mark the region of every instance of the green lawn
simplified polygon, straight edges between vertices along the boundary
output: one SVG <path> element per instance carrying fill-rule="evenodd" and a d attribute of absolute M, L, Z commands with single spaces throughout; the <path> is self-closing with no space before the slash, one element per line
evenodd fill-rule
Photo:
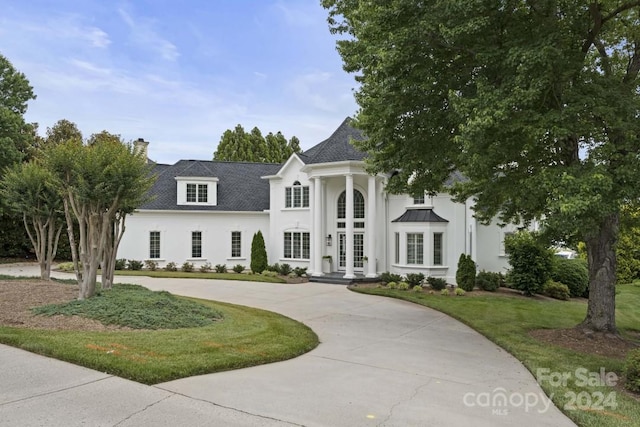
<path fill-rule="evenodd" d="M 440 311 L 458 319 L 481 333 L 516 357 L 536 376 L 539 369 L 548 369 L 550 373 L 567 373 L 571 375 L 565 386 L 552 386 L 550 381 L 541 381 L 541 385 L 556 405 L 580 426 L 625 426 L 636 425 L 640 419 L 640 403 L 617 388 L 602 385 L 584 384 L 576 370 L 582 367 L 589 372 L 599 372 L 602 367 L 607 372 L 614 372 L 622 379 L 623 360 L 583 354 L 541 342 L 529 336 L 528 332 L 535 329 L 572 328 L 585 318 L 586 304 L 582 301 L 570 301 L 542 300 L 499 294 L 473 296 L 469 295 L 463 297 L 434 295 L 381 288 L 357 288 L 353 291 L 397 298 L 417 303 Z M 624 337 L 640 330 L 640 285 L 619 285 L 617 299 L 617 324 Z M 580 397 L 574 409 L 568 409 L 574 396 Z"/>
<path fill-rule="evenodd" d="M 314 332 L 303 324 L 275 313 L 257 309 L 212 301 L 174 297 L 211 308 L 215 318 L 222 319 L 209 322 L 208 326 L 175 329 L 101 332 L 39 330 L 7 327 L 0 327 L 0 343 L 6 344 L 147 384 L 153 384 L 190 376 L 240 368 L 289 359 L 309 351 L 317 346 L 318 338 Z M 147 322 L 157 322 L 153 306 L 164 307 L 168 305 L 173 317 L 179 309 L 168 303 L 160 301 L 137 310 L 132 307 L 140 298 L 131 298 L 130 294 L 122 294 L 128 302 L 106 304 L 98 301 L 95 307 L 99 307 L 103 316 L 111 317 L 125 307 L 123 319 L 115 323 L 131 322 L 131 313 L 138 313 L 133 317 L 145 316 Z M 191 315 L 194 308 L 188 304 L 184 309 Z M 77 302 L 71 302 L 72 308 L 76 309 Z M 117 292 L 117 288 L 104 294 Z"/>
<path fill-rule="evenodd" d="M 226 273 L 220 273 L 210 272 L 206 273 L 198 272 L 190 272 L 155 270 L 157 271 L 143 270 L 115 270 L 115 276 L 145 276 L 157 278 L 177 278 L 200 279 L 234 280 L 273 283 L 286 283 L 286 281 L 279 277 L 264 276 L 260 274 Z"/>

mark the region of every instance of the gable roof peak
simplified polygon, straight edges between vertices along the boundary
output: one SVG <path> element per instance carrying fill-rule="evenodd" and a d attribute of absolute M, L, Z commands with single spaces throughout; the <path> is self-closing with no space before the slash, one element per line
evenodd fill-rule
<path fill-rule="evenodd" d="M 353 119 L 347 116 L 337 129 L 332 133 L 330 137 L 304 152 L 300 158 L 307 164 L 328 163 L 346 161 L 361 161 L 366 157 L 366 153 L 359 150 L 352 144 L 352 141 L 361 141 L 366 139 L 363 132 L 353 126 Z"/>

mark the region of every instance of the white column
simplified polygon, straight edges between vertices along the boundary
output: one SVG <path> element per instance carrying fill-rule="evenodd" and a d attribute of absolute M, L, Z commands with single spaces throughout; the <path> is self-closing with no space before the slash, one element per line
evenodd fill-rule
<path fill-rule="evenodd" d="M 310 275 L 314 275 L 317 268 L 315 263 L 316 255 L 315 257 L 316 248 L 315 241 L 321 237 L 317 235 L 315 225 L 316 221 L 315 206 L 315 184 L 313 178 L 309 184 L 309 202 L 310 224 L 310 248 L 308 274 Z"/>
<path fill-rule="evenodd" d="M 353 176 L 347 173 L 346 178 L 346 219 L 345 217 L 346 225 L 345 247 L 346 253 L 346 273 L 343 277 L 347 279 L 355 278 L 354 271 L 354 209 L 353 210 L 354 199 Z"/>
<path fill-rule="evenodd" d="M 376 205 L 377 201 L 376 186 L 376 176 L 369 176 L 368 181 L 368 205 L 366 214 L 367 222 L 367 240 L 368 238 L 366 255 L 368 259 L 367 266 L 366 277 L 371 278 L 376 277 L 376 242 L 377 234 L 375 229 L 376 221 Z"/>
<path fill-rule="evenodd" d="M 314 198 L 313 209 L 313 215 L 314 221 L 312 225 L 312 232 L 314 236 L 312 240 L 313 250 L 311 254 L 315 268 L 312 273 L 315 276 L 322 276 L 323 262 L 322 258 L 323 254 L 322 250 L 325 237 L 322 225 L 324 220 L 322 199 L 323 189 L 323 183 L 321 178 L 314 178 L 311 183 L 315 182 L 313 200 Z"/>

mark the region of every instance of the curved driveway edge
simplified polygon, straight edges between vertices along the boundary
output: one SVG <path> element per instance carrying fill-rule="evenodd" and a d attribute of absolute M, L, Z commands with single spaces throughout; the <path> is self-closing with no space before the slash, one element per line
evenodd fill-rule
<path fill-rule="evenodd" d="M 312 283 L 294 285 L 186 279 L 154 279 L 146 277 L 117 277 L 120 282 L 137 283 L 154 290 L 166 290 L 176 294 L 240 304 L 274 311 L 305 323 L 318 334 L 321 343 L 315 350 L 291 360 L 239 370 L 186 378 L 150 387 L 0 345 L 0 425 L 217 425 L 392 426 L 574 426 L 572 422 L 551 404 L 531 374 L 512 356 L 470 328 L 439 312 L 399 300 L 353 293 L 342 286 Z M 33 275 L 30 266 L 0 266 L 0 274 Z"/>

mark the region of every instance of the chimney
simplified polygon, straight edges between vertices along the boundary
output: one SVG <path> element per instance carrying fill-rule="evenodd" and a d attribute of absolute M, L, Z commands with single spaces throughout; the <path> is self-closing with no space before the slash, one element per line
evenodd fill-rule
<path fill-rule="evenodd" d="M 139 153 L 143 153 L 141 154 L 147 163 L 148 163 L 148 148 L 149 142 L 144 140 L 143 138 L 138 138 L 134 143 L 134 153 L 138 154 Z"/>

